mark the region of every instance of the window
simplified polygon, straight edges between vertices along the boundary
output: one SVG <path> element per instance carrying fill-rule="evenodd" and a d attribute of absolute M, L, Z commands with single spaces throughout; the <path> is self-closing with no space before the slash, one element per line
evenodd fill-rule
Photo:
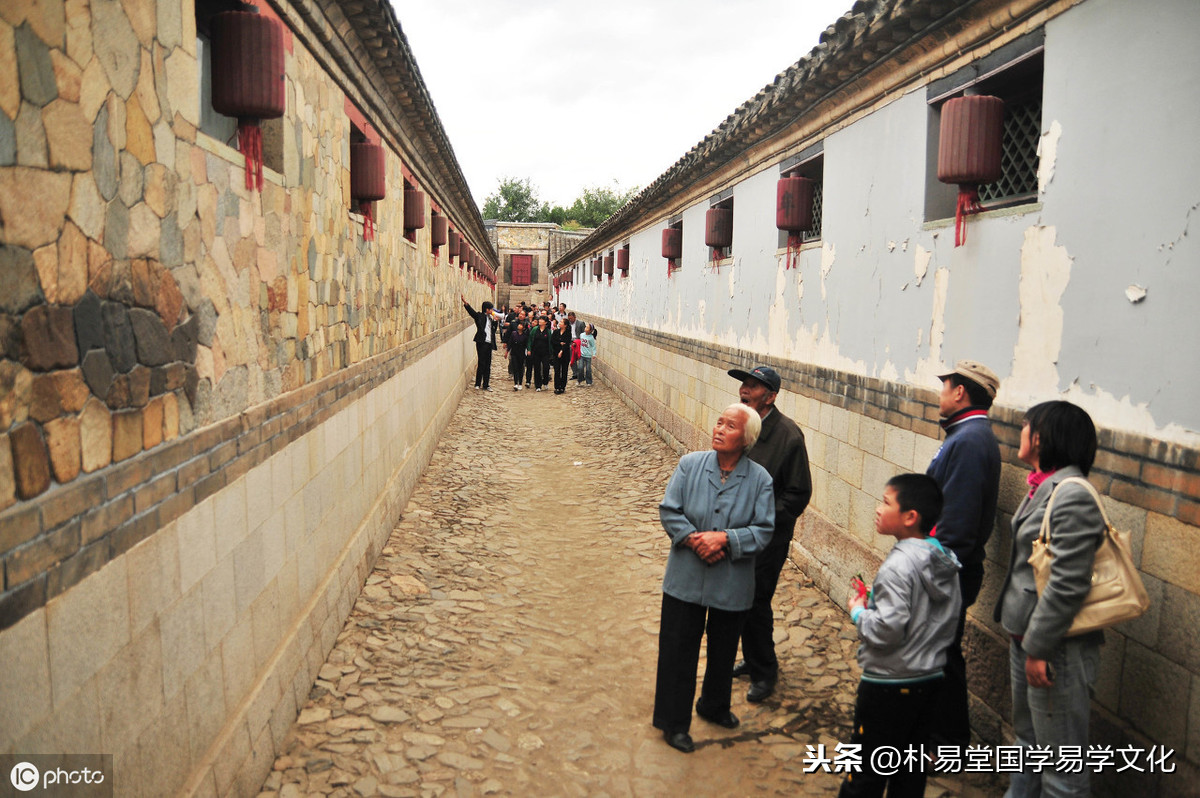
<path fill-rule="evenodd" d="M 711 248 L 711 259 L 715 262 L 731 257 L 733 230 L 733 216 L 734 202 L 732 194 L 732 187 L 710 198 L 710 208 L 706 215 L 705 245 Z"/>
<path fill-rule="evenodd" d="M 1039 30 L 1007 45 L 951 75 L 930 85 L 926 93 L 930 106 L 927 157 L 926 220 L 943 219 L 954 215 L 957 187 L 937 181 L 937 166 L 941 109 L 946 100 L 967 94 L 992 95 L 1004 100 L 1004 113 L 1000 179 L 979 187 L 979 198 L 985 210 L 1035 203 L 1037 199 L 1038 146 L 1041 129 L 1044 31 Z"/>
<path fill-rule="evenodd" d="M 671 217 L 663 234 L 662 256 L 667 259 L 668 275 L 682 267 L 683 220 L 681 214 Z"/>
<path fill-rule="evenodd" d="M 194 7 L 195 15 L 197 57 L 199 75 L 200 131 L 212 138 L 237 149 L 238 118 L 222 115 L 213 108 L 213 77 L 211 21 L 214 16 L 225 11 L 239 10 L 241 4 L 233 0 L 196 0 Z M 283 118 L 261 119 L 259 125 L 262 132 L 262 144 L 263 166 L 281 174 L 283 170 Z M 267 10 L 260 8 L 260 13 L 271 13 Z M 285 38 L 289 35 L 285 26 Z"/>
<path fill-rule="evenodd" d="M 823 180 L 823 142 L 819 142 L 802 151 L 797 155 L 782 162 L 780 177 L 799 176 L 813 181 L 812 227 L 801 234 L 801 242 L 806 243 L 820 239 L 822 234 Z M 778 249 L 788 248 L 788 232 L 779 230 Z"/>
<path fill-rule="evenodd" d="M 511 255 L 510 272 L 510 283 L 514 286 L 529 286 L 531 283 L 532 261 L 533 256 L 527 254 L 523 255 L 517 254 Z"/>

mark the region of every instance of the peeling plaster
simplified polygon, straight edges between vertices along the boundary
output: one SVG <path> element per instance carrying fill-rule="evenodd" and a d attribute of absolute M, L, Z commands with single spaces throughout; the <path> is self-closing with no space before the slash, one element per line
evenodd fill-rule
<path fill-rule="evenodd" d="M 1124 293 L 1126 297 L 1131 304 L 1136 304 L 1144 300 L 1148 294 L 1146 287 L 1136 284 L 1130 284 Z"/>
<path fill-rule="evenodd" d="M 835 249 L 832 243 L 823 241 L 821 253 L 821 295 L 823 301 L 827 301 L 826 285 L 825 280 L 833 265 L 836 257 Z"/>
<path fill-rule="evenodd" d="M 1173 423 L 1161 427 L 1157 425 L 1146 402 L 1133 404 L 1128 393 L 1119 399 L 1092 384 L 1088 392 L 1075 380 L 1060 397 L 1078 405 L 1086 410 L 1095 418 L 1105 419 L 1105 426 L 1114 426 L 1119 429 L 1189 447 L 1200 446 L 1200 434 Z"/>
<path fill-rule="evenodd" d="M 1037 151 L 1039 157 L 1038 174 L 1038 191 L 1039 195 L 1043 194 L 1054 176 L 1057 147 L 1062 134 L 1062 127 L 1058 121 L 1054 120 L 1047 131 L 1042 134 L 1039 140 Z"/>
<path fill-rule="evenodd" d="M 899 380 L 899 372 L 889 358 L 885 363 L 878 376 L 878 378 L 886 381 L 895 382 Z"/>
<path fill-rule="evenodd" d="M 1064 247 L 1054 245 L 1057 231 L 1054 226 L 1032 226 L 1026 229 L 1021 251 L 1021 266 L 1018 293 L 1020 310 L 1018 336 L 1014 348 L 1012 374 L 1001 383 L 1001 395 L 1009 405 L 1024 406 L 1059 393 L 1059 376 L 1057 366 L 1062 344 L 1064 317 L 1061 301 L 1069 281 L 1073 259 Z"/>
<path fill-rule="evenodd" d="M 789 319 L 789 314 L 785 299 L 788 271 L 780 268 L 776 273 L 775 285 L 772 303 L 768 310 L 768 341 L 785 341 L 787 337 L 787 327 Z M 761 351 L 768 351 L 768 347 L 763 347 Z"/>
<path fill-rule="evenodd" d="M 918 287 L 922 284 L 923 280 L 927 273 L 932 256 L 932 251 L 927 251 L 921 246 L 917 244 L 914 261 L 914 270 L 917 280 Z"/>
<path fill-rule="evenodd" d="M 937 384 L 937 375 L 945 373 L 941 355 L 945 329 L 945 312 L 950 276 L 949 268 L 941 267 L 934 272 L 934 294 L 930 320 L 929 352 L 927 356 L 918 360 L 916 369 L 912 371 L 905 370 L 905 378 L 908 383 L 919 385 Z M 918 350 L 920 346 L 921 334 L 918 330 Z"/>

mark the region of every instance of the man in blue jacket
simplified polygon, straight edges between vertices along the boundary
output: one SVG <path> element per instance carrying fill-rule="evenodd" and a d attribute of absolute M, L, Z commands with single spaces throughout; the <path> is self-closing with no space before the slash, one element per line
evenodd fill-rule
<path fill-rule="evenodd" d="M 962 565 L 958 575 L 962 598 L 954 637 L 947 654 L 940 707 L 931 736 L 933 744 L 966 746 L 970 740 L 966 667 L 961 645 L 967 610 L 978 597 L 984 574 L 985 545 L 995 524 L 1001 468 L 1000 450 L 987 415 L 998 391 L 999 379 L 991 369 L 975 361 L 959 360 L 951 372 L 941 376 L 942 386 L 939 398 L 939 411 L 946 438 L 925 472 L 936 480 L 944 496 L 944 506 L 935 531 L 936 539 L 948 550 L 953 552 Z"/>

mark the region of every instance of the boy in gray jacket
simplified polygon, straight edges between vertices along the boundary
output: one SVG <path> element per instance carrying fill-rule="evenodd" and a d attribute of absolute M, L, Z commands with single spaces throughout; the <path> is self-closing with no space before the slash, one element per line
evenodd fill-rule
<path fill-rule="evenodd" d="M 928 535 L 942 512 L 942 494 L 934 478 L 921 474 L 900 474 L 888 481 L 874 521 L 878 533 L 898 539 L 877 572 L 870 594 L 852 596 L 847 604 L 861 641 L 857 657 L 863 672 L 858 689 L 851 743 L 861 744 L 862 772 L 848 774 L 839 796 L 883 796 L 886 787 L 888 796 L 923 796 L 925 787 L 924 759 L 920 752 L 883 774 L 873 771 L 873 751 L 888 746 L 903 755 L 909 747 L 919 752 L 928 742 L 934 692 L 943 676 L 947 647 L 953 638 L 961 601 L 958 573 L 961 566 L 954 554 Z"/>

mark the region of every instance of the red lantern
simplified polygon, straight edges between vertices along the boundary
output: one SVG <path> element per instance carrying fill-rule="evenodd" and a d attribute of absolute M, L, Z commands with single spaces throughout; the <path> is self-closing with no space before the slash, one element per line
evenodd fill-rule
<path fill-rule="evenodd" d="M 1002 152 L 1004 103 L 999 97 L 975 95 L 950 99 L 942 106 L 939 137 L 938 178 L 940 182 L 958 184 L 959 190 L 956 206 L 955 247 L 965 244 L 966 230 L 966 216 L 978 213 L 982 210 L 978 195 L 978 186 L 998 180 L 1002 173 Z"/>
<path fill-rule="evenodd" d="M 603 270 L 608 279 L 609 284 L 611 285 L 614 273 L 614 257 L 612 254 L 604 255 L 603 262 Z"/>
<path fill-rule="evenodd" d="M 673 227 L 667 227 L 662 232 L 661 251 L 662 257 L 666 258 L 668 263 L 668 277 L 678 266 L 678 261 L 681 257 L 682 251 L 682 229 Z"/>
<path fill-rule="evenodd" d="M 705 245 L 716 250 L 722 250 L 732 245 L 732 224 L 733 216 L 732 209 L 719 207 L 713 207 L 706 212 L 706 220 Z"/>
<path fill-rule="evenodd" d="M 238 147 L 245 157 L 246 188 L 261 190 L 263 186 L 262 138 L 259 119 L 281 117 L 285 109 L 284 76 L 284 28 L 278 20 L 259 14 L 256 7 L 248 6 L 246 11 L 227 11 L 216 14 L 211 20 L 212 40 L 212 102 L 214 110 L 225 115 L 239 118 Z"/>
<path fill-rule="evenodd" d="M 351 197 L 359 203 L 364 215 L 363 240 L 374 240 L 373 202 L 383 199 L 386 195 L 386 176 L 385 153 L 381 144 L 368 142 L 352 142 L 350 148 Z"/>
<path fill-rule="evenodd" d="M 454 258 L 458 256 L 459 252 L 459 237 L 457 231 L 449 230 L 447 235 L 448 251 L 448 261 L 453 263 Z"/>
<path fill-rule="evenodd" d="M 448 221 L 445 216 L 437 215 L 432 218 L 431 242 L 431 246 L 436 249 L 446 244 L 447 240 Z"/>
<path fill-rule="evenodd" d="M 592 269 L 593 277 L 598 278 L 602 275 L 602 260 L 598 257 L 594 257 L 592 263 Z"/>
<path fill-rule="evenodd" d="M 788 251 L 785 268 L 790 268 L 795 262 L 796 254 L 802 242 L 801 234 L 812 227 L 814 187 L 814 182 L 806 178 L 798 176 L 789 176 L 780 179 L 777 184 L 776 224 L 778 229 L 788 231 Z"/>
<path fill-rule="evenodd" d="M 418 189 L 406 188 L 404 192 L 404 225 L 406 232 L 424 228 L 426 223 L 425 216 L 425 194 Z"/>
<path fill-rule="evenodd" d="M 627 247 L 623 247 L 617 251 L 616 258 L 616 268 L 621 272 L 623 277 L 627 277 L 629 268 L 629 250 Z"/>

